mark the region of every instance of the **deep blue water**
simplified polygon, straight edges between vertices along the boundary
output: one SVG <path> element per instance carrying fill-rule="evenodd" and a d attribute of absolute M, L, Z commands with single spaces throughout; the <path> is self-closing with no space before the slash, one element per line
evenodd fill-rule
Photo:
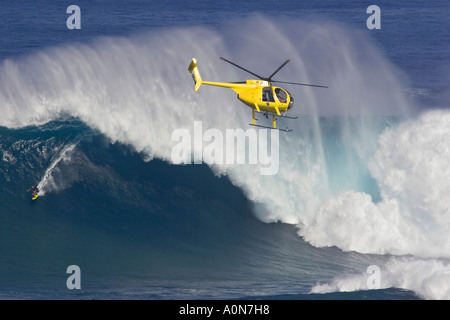
<path fill-rule="evenodd" d="M 216 1 L 76 1 L 81 9 L 81 30 L 67 30 L 67 4 L 51 1 L 2 1 L 0 5 L 0 106 L 3 119 L 0 126 L 0 299 L 230 299 L 396 299 L 443 298 L 424 293 L 425 282 L 414 286 L 400 285 L 389 276 L 388 284 L 380 290 L 350 287 L 349 292 L 310 293 L 319 284 L 332 284 L 335 278 L 350 283 L 349 276 L 364 275 L 368 265 L 388 266 L 395 252 L 359 252 L 347 249 L 345 241 L 325 246 L 299 236 L 298 231 L 312 222 L 301 213 L 298 223 L 290 223 L 288 212 L 275 212 L 281 219 L 269 219 L 259 208 L 260 203 L 270 206 L 269 195 L 253 200 L 252 182 L 247 183 L 235 175 L 218 175 L 207 165 L 175 165 L 165 159 L 164 128 L 172 128 L 172 122 L 190 126 L 193 119 L 183 109 L 207 105 L 208 93 L 198 99 L 189 97 L 192 84 L 186 69 L 192 54 L 191 43 L 198 42 L 197 55 L 221 54 L 221 49 L 240 58 L 258 53 L 246 62 L 259 65 L 258 59 L 275 64 L 287 58 L 284 53 L 305 55 L 320 65 L 307 64 L 308 76 L 324 81 L 351 106 L 353 95 L 386 97 L 380 102 L 398 111 L 391 116 L 369 117 L 351 114 L 354 108 L 333 107 L 337 114 L 332 117 L 318 115 L 323 101 L 340 103 L 324 94 L 310 99 L 309 93 L 296 93 L 296 104 L 317 102 L 317 109 L 296 109 L 308 116 L 294 125 L 296 134 L 281 137 L 287 159 L 292 154 L 300 155 L 301 165 L 292 167 L 292 179 L 308 177 L 315 167 L 314 159 L 323 159 L 327 184 L 319 184 L 313 194 L 322 200 L 348 190 L 368 194 L 376 204 L 385 196 L 367 166 L 367 160 L 375 154 L 377 138 L 385 128 L 394 128 L 404 120 L 431 109 L 448 110 L 450 57 L 449 4 L 445 1 L 374 2 L 370 1 L 229 1 L 225 3 Z M 237 29 L 256 28 L 255 38 L 275 34 L 286 40 L 266 49 L 266 44 L 234 46 L 252 38 L 253 32 L 242 30 L 243 37 L 235 39 Z M 281 208 L 301 210 L 310 207 L 299 200 L 306 192 L 296 194 L 295 189 L 279 195 Z M 367 30 L 365 9 L 373 3 L 381 7 L 381 30 Z M 322 41 L 319 25 L 331 28 L 329 42 L 337 41 L 336 50 L 323 44 L 297 47 L 300 35 L 313 44 Z M 77 264 L 81 270 L 81 290 L 68 290 L 66 267 Z M 26 189 L 39 183 L 45 187 L 45 194 L 32 202 Z M 205 63 L 205 69 L 219 77 L 232 67 Z M 341 74 L 352 67 L 351 75 L 371 81 L 356 87 Z M 230 115 L 210 109 L 202 115 L 225 123 Z M 321 63 L 340 54 L 353 62 Z M 260 179 L 255 184 L 267 184 L 267 189 L 277 190 L 281 184 Z M 142 131 L 141 120 L 156 119 L 147 124 L 156 131 Z M 431 255 L 448 267 L 448 256 Z M 248 112 L 240 114 L 236 111 L 230 117 L 249 117 Z M 411 106 L 411 112 L 404 112 L 399 103 Z M 180 78 L 178 71 L 181 66 L 187 78 Z M 415 256 L 414 248 L 401 253 Z M 384 83 L 391 87 L 383 90 L 376 85 Z"/>

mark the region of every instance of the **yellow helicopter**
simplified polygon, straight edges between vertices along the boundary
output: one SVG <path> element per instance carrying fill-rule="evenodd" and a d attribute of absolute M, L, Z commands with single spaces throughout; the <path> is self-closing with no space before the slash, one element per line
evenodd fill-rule
<path fill-rule="evenodd" d="M 290 82 L 272 80 L 272 77 L 282 69 L 290 60 L 286 60 L 283 64 L 268 77 L 262 77 L 226 59 L 221 56 L 221 59 L 233 65 L 238 68 L 247 72 L 260 79 L 258 80 L 247 80 L 243 82 L 221 82 L 203 81 L 200 75 L 197 65 L 197 60 L 193 58 L 188 68 L 189 72 L 191 73 L 195 83 L 195 91 L 199 91 L 201 84 L 230 88 L 237 93 L 237 98 L 252 109 L 252 122 L 250 125 L 272 129 L 276 129 L 288 132 L 293 130 L 289 129 L 278 129 L 276 126 L 276 117 L 295 119 L 299 117 L 290 117 L 283 114 L 292 109 L 294 102 L 293 96 L 287 91 L 280 87 L 272 86 L 272 82 L 324 88 L 328 88 L 327 86 Z M 273 123 L 272 127 L 265 126 L 256 124 L 255 111 L 262 112 L 268 119 L 268 113 L 272 113 L 273 117 Z"/>

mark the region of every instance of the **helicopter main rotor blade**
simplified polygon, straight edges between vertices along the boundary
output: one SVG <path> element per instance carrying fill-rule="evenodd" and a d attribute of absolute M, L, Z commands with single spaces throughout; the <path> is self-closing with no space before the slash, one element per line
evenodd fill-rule
<path fill-rule="evenodd" d="M 307 86 L 323 88 L 328 88 L 328 86 L 327 86 L 312 84 L 299 83 L 293 82 L 278 81 L 272 80 L 274 81 L 270 81 L 276 83 L 281 83 L 297 85 Z"/>
<path fill-rule="evenodd" d="M 233 65 L 238 68 L 251 74 L 262 80 L 268 81 L 267 80 L 269 79 L 260 76 L 240 66 L 222 57 L 219 58 Z"/>
<path fill-rule="evenodd" d="M 290 60 L 289 59 L 287 60 L 274 72 L 267 78 L 269 82 L 270 80 L 271 82 L 272 77 L 284 67 Z"/>

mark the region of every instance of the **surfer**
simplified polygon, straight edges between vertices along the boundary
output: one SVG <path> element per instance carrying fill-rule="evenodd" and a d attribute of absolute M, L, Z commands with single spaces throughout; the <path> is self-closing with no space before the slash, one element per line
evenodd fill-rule
<path fill-rule="evenodd" d="M 37 195 L 38 194 L 38 190 L 36 186 L 33 185 L 30 189 L 27 190 L 27 192 L 30 191 L 32 191 L 32 195 L 33 197 Z"/>

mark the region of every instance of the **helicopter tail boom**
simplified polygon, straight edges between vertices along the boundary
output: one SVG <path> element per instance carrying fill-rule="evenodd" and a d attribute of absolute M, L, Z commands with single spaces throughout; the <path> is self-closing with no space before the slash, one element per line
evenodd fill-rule
<path fill-rule="evenodd" d="M 227 82 L 223 82 L 203 81 L 200 75 L 197 65 L 197 59 L 193 58 L 187 70 L 191 73 L 195 83 L 195 91 L 199 92 L 199 89 L 202 84 L 214 86 L 230 88 L 239 94 L 240 92 L 262 85 L 260 84 L 264 82 L 253 80 L 248 80 L 245 82 L 236 82 L 238 83 L 233 82 L 231 83 Z"/>

